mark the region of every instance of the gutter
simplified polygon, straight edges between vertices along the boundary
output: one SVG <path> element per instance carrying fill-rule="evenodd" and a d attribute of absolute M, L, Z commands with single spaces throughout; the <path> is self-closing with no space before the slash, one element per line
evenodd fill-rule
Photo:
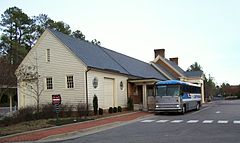
<path fill-rule="evenodd" d="M 87 70 L 85 72 L 85 77 L 86 87 L 85 85 L 86 89 L 86 102 L 87 108 L 86 109 L 87 113 L 87 117 L 89 114 L 88 110 L 89 111 L 88 97 L 88 85 L 87 74 L 91 69 L 92 68 L 87 68 Z"/>

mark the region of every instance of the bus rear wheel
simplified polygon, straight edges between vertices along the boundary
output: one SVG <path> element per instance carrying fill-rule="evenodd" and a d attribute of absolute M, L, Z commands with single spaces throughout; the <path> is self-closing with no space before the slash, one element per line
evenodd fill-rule
<path fill-rule="evenodd" d="M 200 110 L 200 103 L 197 103 L 196 107 L 196 111 Z"/>
<path fill-rule="evenodd" d="M 184 115 L 186 111 L 186 109 L 185 104 L 182 108 L 181 114 Z"/>

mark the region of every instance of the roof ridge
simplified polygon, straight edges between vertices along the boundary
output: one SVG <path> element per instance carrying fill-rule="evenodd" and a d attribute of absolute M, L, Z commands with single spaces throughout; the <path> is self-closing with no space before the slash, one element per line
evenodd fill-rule
<path fill-rule="evenodd" d="M 150 64 L 146 62 L 133 57 L 127 55 L 119 52 L 115 51 L 114 50 L 103 47 L 101 47 L 101 48 L 114 52 L 118 54 L 120 54 L 127 57 L 138 61 L 143 63 L 147 64 L 151 65 Z"/>
<path fill-rule="evenodd" d="M 132 74 L 118 62 L 116 61 L 118 60 L 116 60 L 108 53 L 103 49 L 108 49 L 100 46 L 98 47 L 105 53 L 115 62 L 121 67 L 130 75 Z"/>
<path fill-rule="evenodd" d="M 49 30 L 53 33 L 53 32 L 66 36 L 71 38 L 77 40 L 90 44 L 93 44 L 94 46 L 94 44 L 87 40 L 76 38 L 71 35 L 66 34 L 59 31 L 53 29 L 47 28 Z M 98 44 L 97 46 L 99 46 Z"/>

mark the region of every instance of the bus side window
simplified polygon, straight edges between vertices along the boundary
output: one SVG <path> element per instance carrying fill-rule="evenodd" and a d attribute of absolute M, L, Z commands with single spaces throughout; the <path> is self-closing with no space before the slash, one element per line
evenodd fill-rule
<path fill-rule="evenodd" d="M 189 92 L 189 86 L 185 85 L 183 85 L 182 88 L 182 92 L 184 93 Z"/>

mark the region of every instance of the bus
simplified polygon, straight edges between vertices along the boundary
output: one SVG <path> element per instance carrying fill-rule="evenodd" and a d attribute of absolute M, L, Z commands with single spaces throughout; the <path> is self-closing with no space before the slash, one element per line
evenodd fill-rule
<path fill-rule="evenodd" d="M 165 81 L 160 81 L 156 83 L 156 89 L 155 102 L 156 100 L 155 108 L 155 112 L 178 112 L 183 114 L 187 111 L 192 110 L 199 110 L 201 105 L 201 86 L 196 84 L 181 81 L 177 80 L 169 80 Z"/>

